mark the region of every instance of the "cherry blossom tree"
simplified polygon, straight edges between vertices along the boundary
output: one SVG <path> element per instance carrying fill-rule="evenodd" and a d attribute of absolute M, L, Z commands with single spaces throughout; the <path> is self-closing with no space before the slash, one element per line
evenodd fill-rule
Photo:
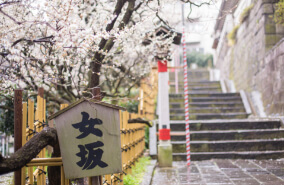
<path fill-rule="evenodd" d="M 161 13 L 164 5 L 175 2 L 170 0 L 161 1 L 157 0 L 102 0 L 98 1 L 68 0 L 44 0 L 39 2 L 34 0 L 1 0 L 0 5 L 0 87 L 1 95 L 9 98 L 14 88 L 22 88 L 29 92 L 28 96 L 34 95 L 40 85 L 46 90 L 46 95 L 49 99 L 49 105 L 53 106 L 65 102 L 71 102 L 82 96 L 89 96 L 92 88 L 100 86 L 107 91 L 107 96 L 114 97 L 126 97 L 134 86 L 139 83 L 141 78 L 145 77 L 151 67 L 150 62 L 153 57 L 154 48 L 159 40 L 154 38 L 150 45 L 146 47 L 141 44 L 146 32 L 153 30 L 158 24 L 168 24 L 168 26 L 173 27 L 164 17 L 169 17 L 169 15 Z M 184 3 L 195 4 L 189 0 Z"/>
<path fill-rule="evenodd" d="M 146 33 L 153 30 L 157 25 L 164 24 L 170 27 L 174 27 L 170 19 L 174 19 L 166 12 L 162 13 L 163 7 L 167 4 L 177 2 L 188 3 L 195 7 L 200 5 L 188 0 L 113 0 L 43 0 L 39 1 L 33 0 L 0 0 L 0 99 L 11 100 L 14 88 L 23 88 L 27 92 L 26 96 L 34 96 L 39 87 L 44 87 L 48 101 L 48 105 L 52 107 L 65 102 L 71 102 L 83 96 L 89 96 L 92 88 L 99 86 L 107 91 L 107 95 L 113 97 L 123 97 L 129 95 L 131 90 L 149 71 L 151 67 L 150 63 L 154 55 L 155 47 L 161 45 L 168 45 L 172 42 L 173 36 L 163 40 L 153 37 L 150 45 L 146 46 L 141 45 Z M 20 165 L 25 165 L 35 154 L 25 154 L 26 158 Z M 51 140 L 33 150 L 38 151 L 43 147 L 55 141 Z M 6 165 L 9 160 L 4 158 L 0 154 L 0 163 Z M 21 167 L 20 166 L 12 167 L 2 172 L 12 171 Z M 4 104 L 0 104 L 0 108 L 8 109 Z M 53 133 L 53 129 L 43 134 Z M 28 146 L 34 146 L 31 140 Z M 22 156 L 21 151 L 17 155 Z"/>

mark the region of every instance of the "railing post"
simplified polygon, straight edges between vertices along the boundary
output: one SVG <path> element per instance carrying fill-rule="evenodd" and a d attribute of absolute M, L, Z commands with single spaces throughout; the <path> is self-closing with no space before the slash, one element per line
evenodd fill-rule
<path fill-rule="evenodd" d="M 41 86 L 41 88 L 38 88 L 37 105 L 37 118 L 38 123 L 37 127 L 38 129 L 37 131 L 39 132 L 43 130 L 44 124 L 44 119 L 45 121 L 44 114 L 45 116 L 44 109 L 44 90 Z M 37 182 L 41 185 L 45 185 L 46 183 L 46 175 L 44 173 L 40 173 L 38 176 Z M 41 149 L 43 150 L 39 153 L 39 158 L 44 158 L 45 156 L 45 149 Z M 43 166 L 39 166 L 38 168 L 43 171 L 44 171 L 45 167 Z"/>
<path fill-rule="evenodd" d="M 21 89 L 16 89 L 14 93 L 14 152 L 15 152 L 22 147 L 22 115 L 23 117 L 22 110 L 22 94 L 23 90 Z M 17 185 L 21 185 L 21 170 L 18 170 L 14 172 L 14 184 Z"/>
<path fill-rule="evenodd" d="M 34 101 L 30 99 L 28 99 L 28 129 L 29 129 L 28 133 L 29 137 L 28 135 L 28 140 L 30 140 L 33 136 L 34 135 L 30 132 L 33 131 L 34 131 Z M 28 169 L 29 183 L 29 184 L 33 184 L 34 183 L 33 180 L 33 167 L 29 167 Z"/>
<path fill-rule="evenodd" d="M 120 129 L 122 132 L 124 128 L 123 123 L 123 114 L 121 110 L 119 111 L 120 119 Z M 124 149 L 124 133 L 121 133 L 121 148 Z M 123 169 L 124 165 L 125 151 L 122 151 L 122 170 L 124 171 L 124 167 Z M 123 171 L 121 174 L 120 172 L 120 177 L 119 177 L 122 181 L 123 179 Z M 120 185 L 123 185 L 123 180 L 121 183 L 120 181 Z"/>
<path fill-rule="evenodd" d="M 92 176 L 94 177 L 89 177 L 88 182 L 89 180 L 89 185 L 102 185 L 102 176 Z M 100 87 L 96 87 L 92 89 L 93 99 L 100 101 L 101 101 L 101 91 Z"/>
<path fill-rule="evenodd" d="M 22 103 L 23 108 L 22 111 L 22 146 L 24 146 L 26 142 L 26 136 L 27 120 L 27 102 L 23 102 L 25 103 Z M 21 184 L 24 185 L 25 185 L 26 177 L 26 167 L 24 167 L 20 170 L 22 171 L 21 180 Z"/>

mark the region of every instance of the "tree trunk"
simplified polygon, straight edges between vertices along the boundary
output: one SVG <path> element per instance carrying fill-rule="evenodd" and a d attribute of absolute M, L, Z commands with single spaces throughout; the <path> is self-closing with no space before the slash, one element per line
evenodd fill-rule
<path fill-rule="evenodd" d="M 21 169 L 23 167 L 39 154 L 39 152 L 48 145 L 50 145 L 54 147 L 54 148 L 59 147 L 56 130 L 53 128 L 45 127 L 41 132 L 37 134 L 31 139 L 22 147 L 8 158 L 4 158 L 1 154 L 0 157 L 0 175 Z M 58 150 L 53 149 L 57 152 L 58 155 Z M 60 152 L 59 150 L 59 154 L 60 156 Z"/>
<path fill-rule="evenodd" d="M 124 5 L 128 2 L 128 6 L 126 11 L 123 16 L 122 20 L 119 24 L 118 26 L 119 30 L 123 30 L 125 26 L 129 23 L 130 19 L 135 8 L 135 0 L 127 0 L 129 1 L 123 0 L 118 0 L 116 3 L 115 9 L 113 13 L 117 17 L 112 20 L 112 22 L 107 25 L 106 30 L 107 32 L 111 31 L 114 27 L 115 24 L 118 17 L 121 13 L 121 11 Z M 98 52 L 97 51 L 94 55 L 94 59 L 90 64 L 90 71 L 89 78 L 88 87 L 91 88 L 97 87 L 100 83 L 99 84 L 100 78 L 100 74 L 102 62 L 104 60 L 105 56 L 102 54 Z M 99 46 L 99 50 L 109 51 L 111 50 L 114 44 L 114 39 L 112 38 L 105 40 L 104 38 L 100 41 Z"/>
<path fill-rule="evenodd" d="M 59 185 L 61 182 L 61 167 L 59 166 L 49 166 L 47 169 L 48 173 L 49 185 Z M 56 136 L 56 142 L 53 146 L 53 152 L 51 156 L 52 157 L 60 157 L 61 155 L 58 139 L 57 134 Z"/>

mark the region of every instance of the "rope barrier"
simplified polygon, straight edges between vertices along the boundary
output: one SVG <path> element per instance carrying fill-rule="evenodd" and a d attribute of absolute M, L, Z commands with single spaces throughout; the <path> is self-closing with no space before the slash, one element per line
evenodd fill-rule
<path fill-rule="evenodd" d="M 189 113 L 188 96 L 188 84 L 187 69 L 186 46 L 185 39 L 185 35 L 184 26 L 183 29 L 183 61 L 184 67 L 183 65 L 184 71 L 184 95 L 185 113 L 185 120 L 186 124 L 185 128 L 186 132 L 186 142 L 187 160 L 187 165 L 190 166 L 191 159 L 190 152 L 190 135 L 189 118 Z"/>

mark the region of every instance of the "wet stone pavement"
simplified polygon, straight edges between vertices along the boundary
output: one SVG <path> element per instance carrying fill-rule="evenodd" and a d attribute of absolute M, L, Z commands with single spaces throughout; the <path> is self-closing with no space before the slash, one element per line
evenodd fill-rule
<path fill-rule="evenodd" d="M 215 160 L 199 161 L 192 161 L 190 169 L 186 167 L 186 162 L 174 162 L 172 168 L 161 168 L 157 167 L 155 170 L 153 179 L 152 180 L 152 185 L 186 185 L 184 184 L 193 185 L 256 185 L 260 184 L 269 185 L 284 185 L 284 160 L 229 160 L 213 159 Z"/>

